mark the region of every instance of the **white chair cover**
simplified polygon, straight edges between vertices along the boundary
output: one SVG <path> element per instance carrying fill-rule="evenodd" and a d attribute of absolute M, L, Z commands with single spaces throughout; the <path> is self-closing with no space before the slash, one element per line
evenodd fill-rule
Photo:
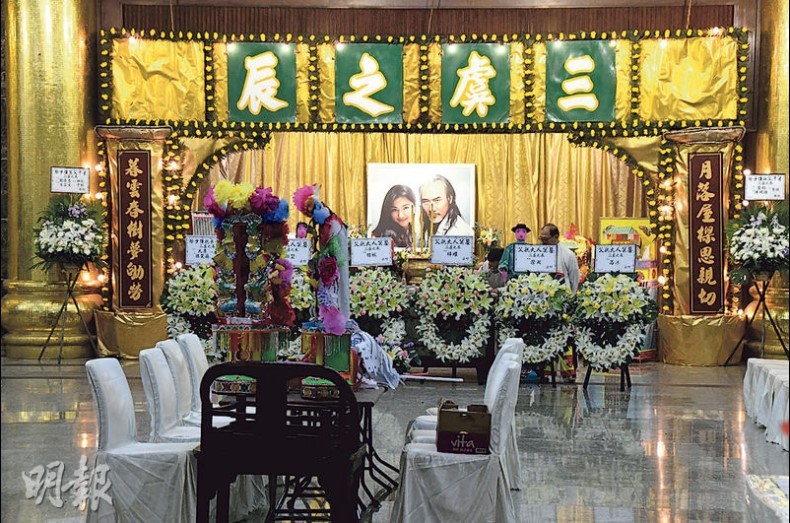
<path fill-rule="evenodd" d="M 499 357 L 492 366 L 489 372 L 484 395 L 484 403 L 488 406 L 489 410 L 492 408 L 494 396 L 501 383 L 507 369 L 507 363 L 517 361 L 517 356 L 508 352 Z M 415 419 L 412 425 L 412 430 L 435 430 L 438 420 L 437 414 L 428 414 L 419 416 Z"/>
<path fill-rule="evenodd" d="M 165 356 L 160 348 L 140 350 L 140 369 L 143 386 L 151 419 L 150 442 L 177 442 L 190 441 L 197 442 L 200 438 L 200 427 L 184 425 L 177 411 L 177 394 L 173 376 L 170 370 Z"/>
<path fill-rule="evenodd" d="M 209 367 L 209 364 L 201 342 L 197 335 L 190 333 L 178 335 L 177 341 L 185 355 L 189 368 L 192 386 L 192 399 L 191 410 L 197 412 L 201 412 L 201 405 L 199 391 L 200 382 L 204 374 Z"/>
<path fill-rule="evenodd" d="M 193 411 L 192 405 L 193 399 L 193 391 L 192 380 L 189 368 L 189 364 L 178 342 L 172 339 L 157 342 L 156 347 L 162 350 L 173 378 L 176 392 L 177 416 L 187 425 L 200 426 L 200 417 L 199 410 Z"/>
<path fill-rule="evenodd" d="M 468 455 L 439 453 L 433 444 L 409 443 L 402 452 L 400 483 L 390 520 L 397 523 L 464 521 L 499 523 L 517 522 L 518 518 L 501 459 L 501 452 L 507 445 L 517 399 L 521 363 L 511 361 L 499 388 L 492 414 L 491 438 L 490 443 L 492 453 L 488 455 Z"/>
<path fill-rule="evenodd" d="M 110 358 L 87 361 L 86 368 L 97 411 L 98 436 L 98 448 L 94 460 L 93 471 L 107 467 L 106 483 L 111 483 L 106 493 L 113 503 L 101 500 L 97 510 L 87 510 L 86 521 L 113 522 L 194 522 L 196 503 L 195 459 L 192 452 L 196 443 L 140 443 L 135 440 L 136 428 L 133 399 L 125 376 L 118 361 Z"/>
<path fill-rule="evenodd" d="M 518 361 L 521 361 L 525 344 L 521 338 L 508 338 L 497 353 L 493 362 L 489 370 L 489 377 L 494 373 L 501 363 L 503 357 L 508 354 L 516 355 Z M 436 416 L 438 413 L 438 407 L 431 407 L 426 410 L 426 414 Z M 489 383 L 487 379 L 486 386 L 488 390 Z"/>

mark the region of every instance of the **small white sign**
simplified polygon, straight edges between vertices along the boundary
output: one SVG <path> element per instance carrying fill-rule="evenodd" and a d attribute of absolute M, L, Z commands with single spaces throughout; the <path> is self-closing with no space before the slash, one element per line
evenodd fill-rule
<path fill-rule="evenodd" d="M 351 252 L 351 266 L 390 266 L 393 262 L 392 258 L 393 250 L 392 238 L 388 237 L 381 237 L 377 238 L 356 238 L 350 240 Z"/>
<path fill-rule="evenodd" d="M 594 269 L 596 273 L 632 273 L 636 272 L 636 264 L 637 246 L 633 244 L 622 244 L 618 245 L 594 245 Z"/>
<path fill-rule="evenodd" d="M 310 239 L 306 238 L 289 238 L 288 243 L 285 247 L 286 259 L 295 267 L 307 266 L 311 257 Z"/>
<path fill-rule="evenodd" d="M 539 273 L 556 273 L 558 269 L 558 245 L 551 245 L 516 244 L 514 247 L 514 269 L 516 273 L 524 273 L 528 272 Z"/>
<path fill-rule="evenodd" d="M 188 266 L 206 263 L 212 263 L 216 252 L 217 244 L 217 240 L 216 236 L 186 235 L 186 251 L 185 262 Z"/>
<path fill-rule="evenodd" d="M 431 249 L 431 263 L 443 265 L 470 266 L 474 264 L 474 237 L 470 236 L 432 236 Z"/>
<path fill-rule="evenodd" d="M 745 190 L 744 199 L 748 201 L 781 201 L 785 199 L 786 191 L 786 174 L 751 174 L 745 176 Z"/>
<path fill-rule="evenodd" d="M 68 193 L 83 194 L 91 192 L 89 183 L 90 169 L 81 167 L 73 167 L 51 166 L 51 193 Z"/>

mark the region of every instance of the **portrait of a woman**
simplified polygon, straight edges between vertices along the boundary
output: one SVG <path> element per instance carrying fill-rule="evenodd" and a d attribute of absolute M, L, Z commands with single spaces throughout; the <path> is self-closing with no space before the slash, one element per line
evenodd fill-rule
<path fill-rule="evenodd" d="M 412 220 L 414 216 L 417 201 L 413 190 L 405 185 L 394 185 L 388 191 L 383 200 L 378 223 L 371 233 L 373 237 L 392 237 L 395 247 L 412 247 Z"/>

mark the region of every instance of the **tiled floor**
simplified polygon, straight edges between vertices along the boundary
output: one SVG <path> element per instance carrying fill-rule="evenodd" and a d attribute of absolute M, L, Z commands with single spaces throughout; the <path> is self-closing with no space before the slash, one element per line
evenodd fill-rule
<path fill-rule="evenodd" d="M 516 414 L 525 485 L 518 495 L 522 522 L 624 522 L 747 521 L 745 474 L 789 474 L 788 453 L 764 441 L 764 431 L 747 419 L 743 407 L 742 380 L 745 367 L 696 368 L 647 363 L 632 366 L 633 389 L 619 392 L 617 375 L 594 374 L 586 394 L 580 386 L 522 386 Z M 57 460 L 64 464 L 63 482 L 74 476 L 82 455 L 91 456 L 96 446 L 96 418 L 83 364 L 70 362 L 60 367 L 3 359 L 2 368 L 2 522 L 74 521 L 79 514 L 64 494 L 62 508 L 56 508 L 50 500 L 27 499 L 22 474 Z M 464 384 L 408 382 L 397 390 L 386 393 L 373 410 L 375 446 L 385 458 L 397 464 L 407 422 L 446 396 L 462 404 L 482 399 L 482 389 L 469 373 Z M 138 435 L 145 440 L 149 422 L 137 363 L 123 362 L 136 403 Z M 373 521 L 388 521 L 391 502 L 386 502 Z"/>

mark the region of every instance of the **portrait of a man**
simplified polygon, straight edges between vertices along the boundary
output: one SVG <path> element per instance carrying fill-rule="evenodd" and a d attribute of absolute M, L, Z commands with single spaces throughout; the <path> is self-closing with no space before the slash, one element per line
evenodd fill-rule
<path fill-rule="evenodd" d="M 424 239 L 430 236 L 474 236 L 473 226 L 475 219 L 475 166 L 471 164 L 388 164 L 370 163 L 367 169 L 367 222 L 373 237 L 387 236 L 392 237 L 396 248 L 411 248 L 415 237 Z"/>

